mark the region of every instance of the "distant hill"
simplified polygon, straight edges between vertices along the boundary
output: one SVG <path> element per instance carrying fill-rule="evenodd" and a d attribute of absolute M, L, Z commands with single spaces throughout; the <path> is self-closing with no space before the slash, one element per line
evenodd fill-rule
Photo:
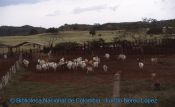
<path fill-rule="evenodd" d="M 29 25 L 25 25 L 20 27 L 8 26 L 0 26 L 0 36 L 16 36 L 16 35 L 20 36 L 24 36 L 36 34 L 43 33 L 47 30 L 46 29 L 41 27 L 34 27 Z"/>
<path fill-rule="evenodd" d="M 19 35 L 24 36 L 37 34 L 42 33 L 50 33 L 47 31 L 53 30 L 66 31 L 86 31 L 91 29 L 94 28 L 97 30 L 136 30 L 142 28 L 151 28 L 151 30 L 161 32 L 158 30 L 161 30 L 163 26 L 164 27 L 175 27 L 175 19 L 170 19 L 172 20 L 164 20 L 152 22 L 151 23 L 142 21 L 134 22 L 130 22 L 112 23 L 98 24 L 93 25 L 83 24 L 67 24 L 63 25 L 58 28 L 51 28 L 47 29 L 40 27 L 35 27 L 28 25 L 23 26 L 19 27 L 9 26 L 0 26 L 0 36 L 12 36 Z M 151 34 L 151 31 L 150 32 Z"/>
<path fill-rule="evenodd" d="M 96 30 L 119 30 L 123 29 L 127 30 L 131 29 L 146 28 L 150 28 L 154 26 L 162 28 L 162 27 L 166 26 L 171 27 L 175 27 L 175 19 L 171 19 L 173 20 L 166 20 L 156 21 L 156 23 L 148 23 L 140 21 L 136 22 L 128 22 L 114 23 L 110 23 L 100 24 L 102 25 L 98 24 L 94 25 L 82 24 L 66 24 L 60 27 L 59 26 L 59 30 L 64 31 L 71 31 L 69 30 L 77 31 L 88 30 L 94 27 L 95 27 Z"/>

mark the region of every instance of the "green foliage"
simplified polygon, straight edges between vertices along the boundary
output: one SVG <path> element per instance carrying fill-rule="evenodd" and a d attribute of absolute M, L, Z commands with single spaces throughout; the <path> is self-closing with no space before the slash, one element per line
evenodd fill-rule
<path fill-rule="evenodd" d="M 113 42 L 117 42 L 121 39 L 118 37 L 114 37 L 113 40 Z"/>
<path fill-rule="evenodd" d="M 101 25 L 99 24 L 92 25 L 82 24 L 72 24 L 70 25 L 66 24 L 60 27 L 59 29 L 63 31 L 77 30 L 76 31 L 88 30 L 92 28 L 95 28 L 97 30 L 120 30 L 127 29 L 125 30 L 133 29 L 146 28 L 150 28 L 153 26 L 165 27 L 163 26 L 175 27 L 175 19 L 169 20 L 163 20 L 159 21 L 155 19 L 149 18 L 143 18 L 142 21 L 135 22 L 131 22 L 117 23 L 106 23 Z"/>
<path fill-rule="evenodd" d="M 103 36 L 101 35 L 103 34 L 98 34 L 99 37 Z"/>
<path fill-rule="evenodd" d="M 54 28 L 48 28 L 46 31 L 46 33 L 58 33 L 58 29 L 53 27 Z"/>
<path fill-rule="evenodd" d="M 29 35 L 33 35 L 38 34 L 38 31 L 35 29 L 31 29 L 30 33 L 29 34 Z"/>
<path fill-rule="evenodd" d="M 50 51 L 50 47 L 43 47 L 43 50 L 41 50 L 45 53 L 48 53 Z"/>
<path fill-rule="evenodd" d="M 96 31 L 95 28 L 92 28 L 89 32 L 90 36 L 91 34 L 93 38 L 94 35 L 96 35 Z"/>
<path fill-rule="evenodd" d="M 73 31 L 71 30 L 76 31 L 84 31 L 90 29 L 91 25 L 81 24 L 65 24 L 59 27 L 60 32 L 61 31 Z"/>
<path fill-rule="evenodd" d="M 100 47 L 101 44 L 102 46 L 105 42 L 105 40 L 101 38 L 97 39 L 95 41 L 95 39 L 91 41 L 88 41 L 89 45 L 92 47 Z"/>
<path fill-rule="evenodd" d="M 160 28 L 156 27 L 158 28 L 154 27 L 152 28 L 150 28 L 148 32 L 147 30 L 147 34 L 161 34 L 162 32 L 162 28 Z"/>
<path fill-rule="evenodd" d="M 60 50 L 72 50 L 77 49 L 77 47 L 81 44 L 79 44 L 76 42 L 62 42 L 64 43 L 60 43 L 56 44 L 54 48 L 53 48 L 55 51 Z"/>

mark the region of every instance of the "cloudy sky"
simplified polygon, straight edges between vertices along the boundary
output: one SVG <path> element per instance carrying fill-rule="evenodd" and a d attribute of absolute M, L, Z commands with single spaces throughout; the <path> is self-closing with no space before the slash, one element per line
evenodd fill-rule
<path fill-rule="evenodd" d="M 158 20 L 172 19 L 175 18 L 174 9 L 175 11 L 175 0 L 0 0 L 0 26 L 2 25 L 17 26 L 28 25 L 46 27 L 46 28 L 51 27 L 58 27 L 64 24 L 72 24 L 76 23 L 83 24 L 90 24 L 99 23 L 101 24 L 109 22 L 125 22 L 138 21 L 142 20 L 143 17 L 154 18 Z"/>

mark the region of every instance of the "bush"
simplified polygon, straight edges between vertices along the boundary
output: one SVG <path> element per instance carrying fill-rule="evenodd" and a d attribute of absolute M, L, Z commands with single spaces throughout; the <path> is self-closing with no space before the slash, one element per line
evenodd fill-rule
<path fill-rule="evenodd" d="M 48 47 L 44 47 L 42 51 L 40 52 L 48 53 L 50 50 L 50 48 Z"/>
<path fill-rule="evenodd" d="M 48 28 L 46 31 L 46 33 L 58 33 L 58 29 L 56 28 Z"/>
<path fill-rule="evenodd" d="M 56 44 L 54 48 L 53 47 L 54 51 L 62 50 L 65 50 L 70 51 L 68 50 L 73 50 L 77 49 L 80 45 L 79 43 L 73 42 L 62 42 L 64 43 L 60 43 Z"/>
<path fill-rule="evenodd" d="M 145 33 L 150 34 L 161 34 L 162 32 L 162 28 L 151 28 Z"/>
<path fill-rule="evenodd" d="M 103 34 L 98 34 L 99 37 L 103 36 L 101 35 Z"/>
<path fill-rule="evenodd" d="M 120 40 L 120 38 L 118 37 L 114 37 L 113 40 L 113 42 L 119 42 Z"/>
<path fill-rule="evenodd" d="M 105 40 L 101 38 L 100 39 L 91 41 L 89 41 L 89 45 L 92 47 L 100 47 L 101 44 L 102 46 L 105 42 Z"/>

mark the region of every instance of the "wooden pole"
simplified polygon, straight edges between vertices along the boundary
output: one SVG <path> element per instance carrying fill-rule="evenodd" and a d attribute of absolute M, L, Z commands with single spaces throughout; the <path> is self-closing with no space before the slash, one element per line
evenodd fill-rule
<path fill-rule="evenodd" d="M 119 98 L 120 96 L 120 74 L 118 73 L 117 72 L 114 76 L 114 81 L 113 94 L 113 98 Z M 120 103 L 113 103 L 112 107 L 120 107 Z"/>

